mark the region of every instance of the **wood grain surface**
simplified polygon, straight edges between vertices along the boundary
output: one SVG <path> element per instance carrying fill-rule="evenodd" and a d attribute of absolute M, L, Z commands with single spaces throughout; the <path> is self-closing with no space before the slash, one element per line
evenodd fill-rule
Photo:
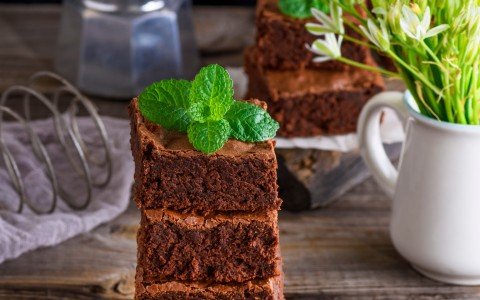
<path fill-rule="evenodd" d="M 300 213 L 280 212 L 281 245 L 284 259 L 285 291 L 287 299 L 480 299 L 480 287 L 464 287 L 441 284 L 420 276 L 394 250 L 388 235 L 390 203 L 374 182 L 370 179 L 346 194 L 338 201 L 323 209 Z M 136 257 L 135 235 L 139 220 L 139 214 L 133 203 L 126 212 L 117 219 L 90 232 L 73 238 L 58 246 L 36 250 L 0 265 L 0 299 L 133 299 L 133 280 Z M 1 5 L 0 13 L 0 91 L 13 84 L 24 82 L 34 71 L 52 68 L 60 10 L 59 6 L 35 6 Z M 243 8 L 208 8 L 195 9 L 195 20 L 202 57 L 205 63 L 216 62 L 227 65 L 241 65 L 242 49 L 253 40 L 253 9 Z M 126 117 L 126 102 L 103 99 L 94 99 L 101 113 L 121 117 Z"/>
<path fill-rule="evenodd" d="M 373 181 L 368 180 L 342 197 L 340 201 L 324 209 L 300 213 L 281 212 L 279 222 L 285 277 L 285 292 L 288 299 L 480 299 L 480 287 L 455 287 L 435 282 L 418 275 L 394 250 L 388 235 L 389 202 Z M 135 235 L 139 220 L 138 210 L 132 205 L 124 214 L 115 220 L 92 231 L 72 239 L 58 246 L 34 251 L 0 265 L 0 299 L 132 299 L 136 249 Z"/>

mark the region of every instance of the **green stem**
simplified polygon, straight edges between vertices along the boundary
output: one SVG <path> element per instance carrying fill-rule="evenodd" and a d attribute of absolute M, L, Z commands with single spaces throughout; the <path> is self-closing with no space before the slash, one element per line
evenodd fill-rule
<path fill-rule="evenodd" d="M 425 41 L 422 40 L 420 43 L 428 54 L 436 63 L 441 64 L 441 63 L 438 57 L 437 56 L 425 42 Z"/>
<path fill-rule="evenodd" d="M 352 37 L 345 34 L 340 36 L 343 36 L 345 40 L 364 46 L 376 51 L 382 51 L 377 47 L 375 46 L 370 43 L 362 41 L 358 39 Z"/>
<path fill-rule="evenodd" d="M 473 115 L 473 124 L 478 125 L 480 124 L 479 120 L 480 116 L 479 114 L 478 103 L 479 99 L 477 99 L 478 76 L 478 61 L 475 61 L 473 68 L 472 81 L 472 92 L 471 90 L 472 96 L 471 94 L 473 101 L 472 105 Z"/>
<path fill-rule="evenodd" d="M 365 36 L 364 35 L 360 28 L 359 29 L 359 25 L 352 22 L 348 20 L 344 17 L 343 16 L 343 20 L 344 24 L 345 24 L 354 31 L 361 36 Z"/>
<path fill-rule="evenodd" d="M 473 124 L 473 118 L 472 101 L 473 103 L 472 98 L 468 97 L 465 103 L 465 112 L 466 120 L 467 124 Z"/>
<path fill-rule="evenodd" d="M 419 72 L 411 67 L 411 63 L 412 64 L 416 63 L 413 56 L 411 58 L 407 57 L 410 63 L 407 63 L 391 50 L 386 52 L 405 69 L 415 77 L 419 79 L 424 85 L 432 90 L 436 95 L 441 96 L 441 91 L 426 78 L 422 72 Z M 431 101 L 429 96 L 431 108 L 430 108 L 434 113 L 440 117 L 443 115 L 441 112 L 439 105 L 435 100 Z M 411 52 L 407 53 L 411 56 Z"/>
<path fill-rule="evenodd" d="M 448 75 L 446 71 L 444 76 L 445 80 L 445 84 L 444 86 L 446 90 L 443 92 L 448 91 L 447 92 L 444 96 L 443 100 L 444 100 L 445 111 L 447 116 L 447 120 L 450 122 L 454 122 L 454 118 L 452 110 L 452 107 L 450 102 L 450 98 L 448 90 L 450 89 L 450 83 L 449 79 L 450 79 L 449 73 Z"/>
<path fill-rule="evenodd" d="M 348 6 L 342 3 L 342 1 L 334 0 L 337 6 L 341 7 L 343 10 L 353 17 L 362 22 L 365 22 L 365 17 L 360 15 L 356 9 L 354 7 Z"/>
<path fill-rule="evenodd" d="M 390 50 L 386 52 L 390 55 L 390 56 L 407 70 L 417 77 L 418 79 L 428 87 L 434 91 L 437 95 L 441 95 L 441 91 L 439 91 L 437 87 L 432 84 L 428 79 L 423 76 L 423 74 L 417 72 L 413 69 L 399 57 L 394 53 Z"/>
<path fill-rule="evenodd" d="M 408 90 L 409 90 L 412 95 L 414 99 L 420 99 L 420 97 L 417 92 L 416 87 L 414 83 L 414 79 L 412 78 L 410 74 L 406 73 L 402 68 L 399 68 L 399 69 L 401 73 Z M 422 102 L 419 103 L 417 102 L 421 113 L 424 115 L 429 115 L 430 112 Z"/>
<path fill-rule="evenodd" d="M 377 72 L 381 73 L 387 76 L 394 78 L 400 78 L 400 74 L 392 72 L 378 67 L 376 67 L 362 63 L 343 57 L 338 57 L 337 60 L 346 64 L 352 65 L 352 66 L 363 69 L 368 71 Z"/>
<path fill-rule="evenodd" d="M 457 99 L 454 103 L 456 110 L 455 117 L 456 115 L 456 122 L 460 124 L 466 124 L 467 122 L 465 117 L 464 106 L 462 103 L 461 99 Z M 461 83 L 460 81 L 456 81 L 455 86 L 455 93 L 456 95 L 460 95 L 461 93 Z"/>
<path fill-rule="evenodd" d="M 457 116 L 457 123 L 462 124 L 467 124 L 467 121 L 465 117 L 464 109 L 460 101 L 456 101 L 457 111 L 458 109 Z"/>
<path fill-rule="evenodd" d="M 436 118 L 444 120 L 445 118 L 445 114 L 444 107 L 439 103 L 439 99 L 443 98 L 443 93 L 440 95 L 436 95 L 431 89 L 427 88 L 423 88 L 423 92 L 424 100 L 428 103 L 434 114 Z M 418 65 L 419 72 L 428 78 L 434 80 L 433 84 L 437 87 L 442 86 L 435 83 L 435 78 L 435 70 L 434 72 L 435 65 L 430 64 L 422 63 L 422 61 L 418 61 L 416 57 L 410 57 L 412 63 L 409 64 L 414 65 Z"/>

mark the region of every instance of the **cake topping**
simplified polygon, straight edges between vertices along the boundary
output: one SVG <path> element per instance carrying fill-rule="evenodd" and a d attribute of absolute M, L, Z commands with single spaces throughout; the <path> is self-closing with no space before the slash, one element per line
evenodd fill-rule
<path fill-rule="evenodd" d="M 164 128 L 181 132 L 187 132 L 188 138 L 194 148 L 204 153 L 211 154 L 222 148 L 230 137 L 245 142 L 258 142 L 273 138 L 280 125 L 263 109 L 251 103 L 233 100 L 233 82 L 226 70 L 218 65 L 210 65 L 201 69 L 192 82 L 184 80 L 168 79 L 152 84 L 143 91 L 139 97 L 139 108 L 143 116 L 150 121 L 159 124 Z"/>
<path fill-rule="evenodd" d="M 280 11 L 284 14 L 296 18 L 302 19 L 312 17 L 311 9 L 314 8 L 324 12 L 325 13 L 329 13 L 329 1 L 323 0 L 280 0 L 278 4 Z"/>

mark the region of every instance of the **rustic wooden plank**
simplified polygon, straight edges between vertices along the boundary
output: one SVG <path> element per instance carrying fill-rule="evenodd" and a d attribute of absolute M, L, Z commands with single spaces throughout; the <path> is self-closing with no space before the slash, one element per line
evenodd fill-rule
<path fill-rule="evenodd" d="M 464 287 L 455 287 L 435 282 L 421 276 L 415 271 L 396 253 L 389 239 L 388 230 L 390 203 L 372 180 L 368 180 L 342 197 L 338 202 L 324 209 L 299 214 L 283 213 L 280 221 L 282 249 L 284 256 L 284 270 L 286 274 L 286 295 L 295 299 L 315 298 L 320 299 L 474 299 L 480 297 L 480 288 Z"/>
<path fill-rule="evenodd" d="M 480 298 L 480 287 L 456 287 L 434 282 L 417 274 L 394 250 L 388 235 L 388 226 L 390 203 L 372 180 L 368 180 L 342 197 L 338 202 L 324 209 L 300 213 L 281 212 L 279 221 L 286 287 L 285 292 L 289 299 L 436 299 L 471 299 Z M 112 222 L 57 246 L 30 252 L 17 259 L 0 265 L 0 298 L 17 299 L 60 299 L 65 297 L 83 299 L 131 299 L 133 291 L 133 280 L 136 256 L 135 234 L 139 220 L 138 212 L 132 204 L 127 212 Z"/>
<path fill-rule="evenodd" d="M 92 231 L 69 240 L 59 246 L 41 249 L 28 253 L 15 260 L 5 262 L 0 267 L 0 299 L 63 299 L 67 298 L 90 299 L 98 297 L 105 299 L 131 299 L 133 294 L 133 284 L 136 260 L 136 243 L 135 236 L 139 221 L 139 213 L 132 203 L 127 212 L 115 220 Z"/>

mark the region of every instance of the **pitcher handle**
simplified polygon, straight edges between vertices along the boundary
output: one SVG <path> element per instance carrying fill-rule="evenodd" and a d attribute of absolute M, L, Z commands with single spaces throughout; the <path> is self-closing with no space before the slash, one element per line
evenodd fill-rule
<path fill-rule="evenodd" d="M 388 157 L 383 146 L 380 133 L 380 125 L 382 110 L 387 107 L 394 110 L 405 125 L 408 118 L 408 111 L 403 101 L 404 94 L 399 92 L 383 92 L 373 97 L 363 108 L 359 118 L 357 131 L 361 154 L 366 164 L 372 173 L 377 182 L 390 198 L 393 198 L 397 181 L 398 174 L 397 170 Z"/>

